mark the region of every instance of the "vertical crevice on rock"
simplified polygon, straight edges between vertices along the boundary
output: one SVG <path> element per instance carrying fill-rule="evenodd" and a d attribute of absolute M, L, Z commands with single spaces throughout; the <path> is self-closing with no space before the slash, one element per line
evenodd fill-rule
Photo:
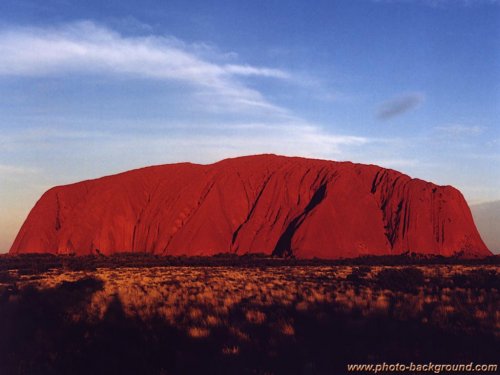
<path fill-rule="evenodd" d="M 262 185 L 262 186 L 258 193 L 256 198 L 253 203 L 247 216 L 245 219 L 237 228 L 233 233 L 232 237 L 231 246 L 232 244 L 233 246 L 236 241 L 238 234 L 242 228 L 251 218 L 263 193 L 265 189 L 273 175 L 274 174 L 270 174 L 267 178 Z"/>
<path fill-rule="evenodd" d="M 58 231 L 61 229 L 60 208 L 60 201 L 59 196 L 56 192 L 56 215 L 55 226 L 55 230 Z"/>

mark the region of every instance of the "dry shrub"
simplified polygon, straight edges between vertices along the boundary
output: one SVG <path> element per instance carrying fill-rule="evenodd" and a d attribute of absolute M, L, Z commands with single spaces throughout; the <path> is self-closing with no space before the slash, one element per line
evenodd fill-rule
<path fill-rule="evenodd" d="M 189 318 L 193 320 L 199 320 L 203 315 L 203 311 L 199 308 L 191 308 L 188 313 Z"/>
<path fill-rule="evenodd" d="M 297 303 L 295 307 L 297 311 L 305 312 L 306 311 L 309 309 L 309 305 L 307 301 L 301 301 Z"/>
<path fill-rule="evenodd" d="M 193 327 L 189 327 L 188 330 L 188 335 L 193 338 L 205 338 L 209 336 L 210 334 L 210 330 L 206 328 L 202 327 L 195 326 Z"/>
<path fill-rule="evenodd" d="M 240 340 L 245 342 L 250 341 L 250 337 L 247 333 L 240 329 L 236 327 L 230 327 L 229 331 L 234 337 Z"/>
<path fill-rule="evenodd" d="M 279 330 L 283 335 L 290 336 L 294 336 L 295 334 L 295 330 L 293 325 L 291 322 L 283 321 L 279 323 Z"/>
<path fill-rule="evenodd" d="M 222 348 L 222 353 L 225 355 L 231 356 L 238 355 L 240 351 L 240 350 L 239 346 L 235 345 L 231 346 L 226 346 Z"/>
<path fill-rule="evenodd" d="M 223 322 L 217 316 L 213 315 L 207 315 L 205 319 L 205 324 L 212 327 L 220 325 Z"/>
<path fill-rule="evenodd" d="M 265 322 L 266 318 L 266 314 L 260 311 L 256 310 L 247 310 L 245 314 L 246 320 L 251 323 L 254 324 L 262 324 Z"/>

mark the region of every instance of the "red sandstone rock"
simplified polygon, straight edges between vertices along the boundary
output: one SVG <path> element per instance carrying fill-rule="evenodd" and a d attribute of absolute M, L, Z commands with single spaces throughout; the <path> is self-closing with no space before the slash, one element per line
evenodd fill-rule
<path fill-rule="evenodd" d="M 36 252 L 90 254 L 98 252 L 109 254 L 117 252 L 149 252 L 168 255 L 211 255 L 225 252 L 244 253 L 263 253 L 281 256 L 293 255 L 299 258 L 328 258 L 353 257 L 366 254 L 381 255 L 409 252 L 441 255 L 486 256 L 491 254 L 479 236 L 467 204 L 459 191 L 449 186 L 437 186 L 379 166 L 267 155 L 260 155 L 223 160 L 210 166 L 185 163 L 149 167 L 70 185 L 55 187 L 46 192 L 31 211 L 10 250 L 11 254 Z"/>

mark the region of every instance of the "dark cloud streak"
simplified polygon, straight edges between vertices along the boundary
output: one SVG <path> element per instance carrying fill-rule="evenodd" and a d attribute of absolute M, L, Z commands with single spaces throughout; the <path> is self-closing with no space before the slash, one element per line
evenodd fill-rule
<path fill-rule="evenodd" d="M 377 112 L 377 118 L 381 120 L 388 120 L 394 117 L 398 116 L 415 109 L 425 100 L 425 96 L 420 93 L 410 93 L 406 94 L 403 94 L 389 100 L 381 104 Z"/>

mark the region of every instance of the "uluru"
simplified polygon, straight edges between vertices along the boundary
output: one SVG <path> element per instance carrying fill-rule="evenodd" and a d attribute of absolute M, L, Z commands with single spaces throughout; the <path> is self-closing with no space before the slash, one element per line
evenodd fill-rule
<path fill-rule="evenodd" d="M 234 253 L 240 255 L 256 253 L 282 257 L 335 259 L 369 255 L 385 255 L 409 253 L 449 256 L 479 257 L 491 255 L 477 231 L 468 206 L 461 193 L 451 186 L 438 186 L 380 166 L 272 155 L 255 155 L 223 160 L 209 165 L 182 163 L 147 167 L 100 178 L 52 188 L 44 193 L 28 215 L 10 250 L 10 254 L 45 253 L 86 255 L 99 253 L 107 255 L 119 252 L 144 252 L 162 255 L 212 255 L 220 253 Z"/>

